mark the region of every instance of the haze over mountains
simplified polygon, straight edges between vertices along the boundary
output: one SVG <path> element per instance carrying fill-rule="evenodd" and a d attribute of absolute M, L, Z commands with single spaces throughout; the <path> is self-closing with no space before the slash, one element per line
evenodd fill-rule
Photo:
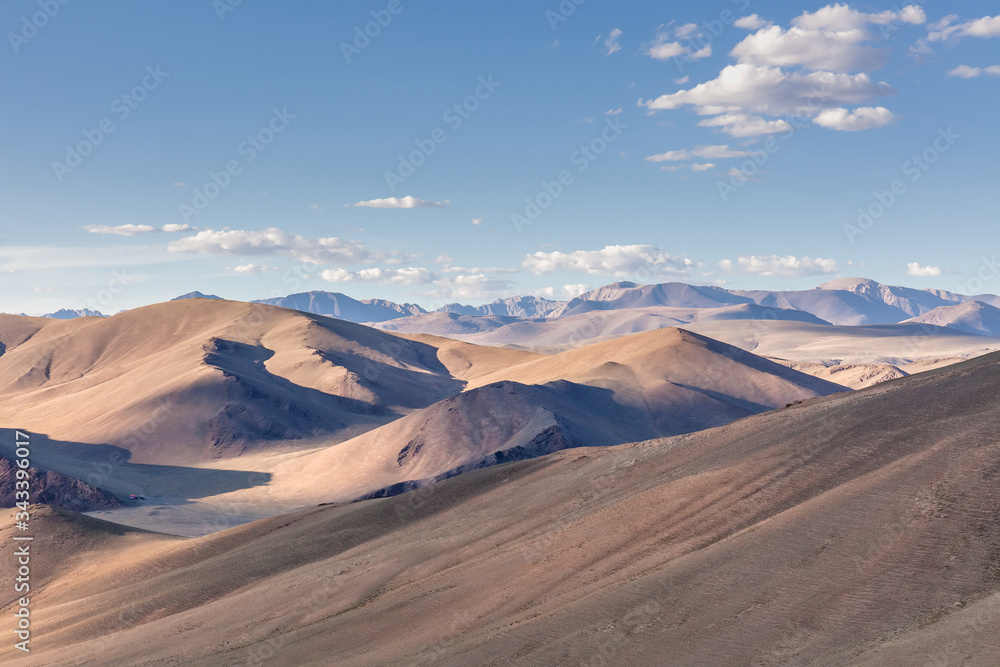
<path fill-rule="evenodd" d="M 695 286 L 682 283 L 639 285 L 629 282 L 618 282 L 588 292 L 568 301 L 556 301 L 534 296 L 510 297 L 479 306 L 450 304 L 430 313 L 415 303 L 398 304 L 382 299 L 357 300 L 341 293 L 316 291 L 254 301 L 365 324 L 392 323 L 393 330 L 420 333 L 440 333 L 434 328 L 491 331 L 521 320 L 558 319 L 599 311 L 681 309 L 657 314 L 672 316 L 679 322 L 698 321 L 700 311 L 729 312 L 732 319 L 795 319 L 849 326 L 898 323 L 911 320 L 983 335 L 1000 335 L 995 309 L 1000 309 L 1000 296 L 985 294 L 969 296 L 941 290 L 888 286 L 864 278 L 844 278 L 822 284 L 812 290 L 790 291 L 730 290 L 715 286 Z M 95 311 L 62 311 L 44 316 L 66 319 L 76 316 L 101 315 Z M 220 297 L 192 291 L 175 299 Z M 944 308 L 928 320 L 918 319 L 939 308 Z M 964 305 L 965 309 L 951 308 Z"/>

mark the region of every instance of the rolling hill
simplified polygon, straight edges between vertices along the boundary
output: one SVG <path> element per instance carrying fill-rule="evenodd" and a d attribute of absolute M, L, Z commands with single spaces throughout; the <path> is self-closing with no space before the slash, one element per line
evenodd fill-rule
<path fill-rule="evenodd" d="M 1000 335 L 1000 308 L 977 301 L 969 301 L 959 305 L 938 307 L 919 316 L 906 320 L 906 323 L 928 324 L 979 335 L 996 336 Z"/>
<path fill-rule="evenodd" d="M 52 577 L 34 595 L 39 652 L 25 659 L 0 646 L 0 659 L 11 665 L 183 664 L 197 666 L 275 660 L 283 664 L 545 665 L 836 664 L 994 664 L 1000 642 L 993 631 L 1000 620 L 1000 498 L 996 493 L 1000 448 L 995 435 L 1000 409 L 994 391 L 1000 380 L 1000 356 L 996 354 L 859 391 L 820 398 L 697 433 L 621 446 L 571 450 L 469 473 L 411 493 L 339 506 L 318 507 L 182 543 L 146 533 L 111 536 L 109 526 L 59 513 L 39 535 L 70 533 L 89 551 L 87 559 L 55 561 Z"/>

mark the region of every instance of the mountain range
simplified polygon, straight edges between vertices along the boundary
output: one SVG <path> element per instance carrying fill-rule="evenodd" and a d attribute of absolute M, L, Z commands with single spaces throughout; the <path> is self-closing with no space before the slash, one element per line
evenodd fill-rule
<path fill-rule="evenodd" d="M 253 301 L 360 323 L 371 324 L 392 322 L 393 330 L 437 334 L 440 327 L 480 332 L 491 331 L 521 320 L 558 319 L 600 311 L 635 310 L 666 308 L 697 311 L 729 308 L 733 319 L 797 319 L 849 326 L 894 324 L 906 321 L 923 322 L 977 334 L 1000 335 L 996 309 L 1000 309 L 1000 297 L 990 294 L 969 296 L 941 290 L 888 286 L 863 278 L 844 278 L 821 284 L 816 289 L 795 291 L 731 290 L 716 286 L 696 286 L 680 283 L 641 285 L 629 282 L 618 282 L 588 292 L 568 301 L 556 301 L 534 296 L 509 297 L 479 306 L 449 304 L 433 312 L 447 317 L 425 317 L 431 313 L 416 304 L 399 304 L 383 299 L 357 300 L 340 293 L 315 291 Z M 45 316 L 66 319 L 79 316 L 103 316 L 95 311 L 62 310 Z M 221 297 L 192 291 L 175 299 Z M 686 322 L 702 318 L 689 316 Z M 928 313 L 943 308 L 926 319 Z M 960 309 L 956 306 L 979 304 Z"/>
<path fill-rule="evenodd" d="M 668 328 L 548 355 L 466 343 L 428 335 L 398 335 L 345 321 L 268 305 L 194 298 L 135 309 L 110 318 L 57 320 L 0 315 L 0 424 L 16 424 L 48 438 L 37 463 L 45 469 L 87 480 L 96 459 L 117 459 L 118 472 L 96 486 L 112 493 L 164 498 L 184 467 L 220 471 L 201 475 L 205 496 L 217 494 L 232 461 L 250 465 L 266 484 L 267 499 L 254 495 L 261 489 L 225 487 L 263 512 L 276 503 L 291 507 L 399 492 L 476 468 L 582 446 L 608 446 L 709 428 L 801 400 L 842 391 L 846 388 L 695 333 Z"/>

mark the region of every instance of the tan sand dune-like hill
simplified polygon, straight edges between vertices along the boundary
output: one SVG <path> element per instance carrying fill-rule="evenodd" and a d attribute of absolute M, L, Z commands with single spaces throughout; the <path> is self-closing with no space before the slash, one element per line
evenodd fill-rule
<path fill-rule="evenodd" d="M 434 347 L 342 321 L 264 305 L 216 300 L 192 299 L 139 308 L 108 319 L 88 318 L 45 324 L 30 338 L 21 333 L 38 322 L 11 317 L 0 323 L 7 349 L 0 358 L 0 421 L 72 441 L 114 444 L 130 450 L 133 461 L 177 463 L 236 455 L 261 442 L 364 431 L 459 392 L 465 383 L 439 360 Z M 497 350 L 496 357 L 522 359 L 518 352 Z"/>
<path fill-rule="evenodd" d="M 143 308 L 113 317 L 53 325 L 0 357 L 0 418 L 48 436 L 39 460 L 49 469 L 88 478 L 112 464 L 98 479 L 112 490 L 151 496 L 154 508 L 137 518 L 131 506 L 125 523 L 178 531 L 177 523 L 146 523 L 193 499 L 214 498 L 208 503 L 243 504 L 240 516 L 256 518 L 311 504 L 346 501 L 373 494 L 390 494 L 487 465 L 542 455 L 568 447 L 613 445 L 705 429 L 801 400 L 843 391 L 841 386 L 802 374 L 725 344 L 677 329 L 661 329 L 547 356 L 423 335 L 396 335 L 337 320 L 259 304 L 193 299 Z M 302 440 L 301 449 L 284 455 L 279 447 Z M 215 467 L 203 476 L 178 465 Z M 179 478 L 192 480 L 187 489 L 176 488 Z"/>
<path fill-rule="evenodd" d="M 4 646 L 0 658 L 10 665 L 218 665 L 270 660 L 276 664 L 548 665 L 887 664 L 995 665 L 1000 602 L 1000 500 L 997 495 L 1000 354 L 853 392 L 820 398 L 702 432 L 618 447 L 565 450 L 545 457 L 480 470 L 396 497 L 311 509 L 190 541 L 135 544 L 127 559 L 104 563 L 92 553 L 85 563 L 69 563 L 35 595 L 39 650 L 23 659 Z"/>

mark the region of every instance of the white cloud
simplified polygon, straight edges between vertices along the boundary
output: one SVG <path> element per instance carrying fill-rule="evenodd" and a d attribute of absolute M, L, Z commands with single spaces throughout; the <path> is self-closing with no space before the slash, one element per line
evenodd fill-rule
<path fill-rule="evenodd" d="M 435 273 L 424 267 L 406 267 L 408 268 L 394 269 L 370 268 L 354 272 L 341 268 L 325 270 L 320 273 L 320 277 L 329 282 L 373 282 L 384 285 L 397 285 L 408 286 L 429 284 L 438 277 Z"/>
<path fill-rule="evenodd" d="M 609 37 L 605 40 L 604 44 L 606 51 L 605 50 L 606 55 L 611 55 L 620 51 L 621 47 L 619 43 L 619 40 L 623 33 L 622 29 L 614 28 L 610 33 Z"/>
<path fill-rule="evenodd" d="M 249 275 L 255 275 L 263 273 L 276 271 L 281 269 L 274 267 L 270 267 L 262 266 L 251 263 L 248 264 L 240 265 L 233 267 L 228 267 L 228 270 L 237 273 Z"/>
<path fill-rule="evenodd" d="M 692 163 L 690 166 L 691 171 L 696 172 L 704 171 L 709 170 L 716 166 L 712 163 Z"/>
<path fill-rule="evenodd" d="M 720 159 L 745 157 L 751 154 L 749 152 L 733 149 L 726 145 L 711 145 L 707 146 L 701 146 L 688 150 L 676 150 L 656 155 L 650 156 L 644 159 L 651 162 L 680 161 L 688 160 L 693 158 L 714 159 Z"/>
<path fill-rule="evenodd" d="M 564 299 L 573 299 L 587 292 L 591 291 L 591 287 L 585 284 L 568 284 L 563 286 L 561 292 Z"/>
<path fill-rule="evenodd" d="M 615 116 L 620 114 L 624 111 L 621 107 L 616 109 L 612 109 L 607 111 L 606 114 L 607 115 Z"/>
<path fill-rule="evenodd" d="M 1000 15 L 992 17 L 985 17 L 971 21 L 962 25 L 960 31 L 963 36 L 970 36 L 984 38 L 1000 37 Z"/>
<path fill-rule="evenodd" d="M 669 32 L 659 32 L 653 41 L 646 48 L 644 52 L 654 59 L 663 61 L 682 56 L 687 60 L 697 60 L 709 57 L 712 52 L 710 43 L 696 50 L 673 40 L 680 39 L 690 39 L 697 35 L 697 26 L 693 24 L 686 24 L 675 30 L 672 37 Z"/>
<path fill-rule="evenodd" d="M 437 202 L 429 200 L 420 199 L 410 196 L 399 198 L 393 197 L 356 202 L 350 206 L 357 207 L 400 209 L 427 208 L 446 208 L 450 203 L 450 201 Z"/>
<path fill-rule="evenodd" d="M 476 226 L 481 226 L 484 220 L 483 218 L 475 218 L 471 220 L 471 223 Z"/>
<path fill-rule="evenodd" d="M 187 231 L 194 229 L 194 228 L 187 224 L 166 224 L 161 228 L 163 232 L 172 233 Z"/>
<path fill-rule="evenodd" d="M 314 239 L 287 233 L 275 227 L 258 231 L 234 230 L 203 230 L 194 235 L 176 240 L 167 245 L 168 252 L 202 254 L 254 255 L 283 255 L 302 261 L 320 263 L 333 261 L 344 262 L 364 261 L 377 258 L 375 254 L 368 251 L 359 243 L 333 237 Z"/>
<path fill-rule="evenodd" d="M 931 53 L 930 43 L 939 42 L 949 42 L 956 43 L 967 37 L 987 38 L 1000 37 L 1000 15 L 992 17 L 987 17 L 961 22 L 957 15 L 951 14 L 936 22 L 928 25 L 928 33 L 925 37 L 918 40 L 915 46 L 910 49 L 911 53 L 922 54 Z"/>
<path fill-rule="evenodd" d="M 738 19 L 733 23 L 734 27 L 752 30 L 756 30 L 770 26 L 770 22 L 764 20 L 755 13 Z"/>
<path fill-rule="evenodd" d="M 937 277 L 941 275 L 942 271 L 939 267 L 933 266 L 923 266 L 916 262 L 907 263 L 907 275 L 914 277 Z"/>
<path fill-rule="evenodd" d="M 807 69 L 840 72 L 867 71 L 877 69 L 884 65 L 889 53 L 885 50 L 862 45 L 870 36 L 863 30 L 830 31 L 826 30 L 807 30 L 795 27 L 785 30 L 778 26 L 769 26 L 745 38 L 729 53 L 742 63 L 756 65 L 771 65 L 783 67 L 801 66 Z"/>
<path fill-rule="evenodd" d="M 690 79 L 690 75 L 686 75 L 679 78 L 675 79 L 674 78 L 674 83 L 680 85 L 684 85 L 688 83 Z"/>
<path fill-rule="evenodd" d="M 886 11 L 876 14 L 863 13 L 853 9 L 847 4 L 838 3 L 821 8 L 813 13 L 806 12 L 792 20 L 792 24 L 797 27 L 807 29 L 819 29 L 837 31 L 847 31 L 861 29 L 869 24 L 890 25 L 897 23 L 922 24 L 926 22 L 926 17 L 921 7 L 917 5 L 909 5 L 898 11 Z"/>
<path fill-rule="evenodd" d="M 885 82 L 874 82 L 865 72 L 852 75 L 826 72 L 786 72 L 776 66 L 756 66 L 744 63 L 725 67 L 715 79 L 698 85 L 690 89 L 664 95 L 649 101 L 640 100 L 639 105 L 654 111 L 676 109 L 686 105 L 694 106 L 700 115 L 752 112 L 774 116 L 785 114 L 811 115 L 831 106 L 846 104 L 863 104 L 877 97 L 890 95 L 896 92 Z"/>
<path fill-rule="evenodd" d="M 98 225 L 89 225 L 82 228 L 91 233 L 98 234 L 127 236 L 133 236 L 138 234 L 154 232 L 156 228 L 149 225 L 142 225 L 127 224 L 118 226 Z"/>
<path fill-rule="evenodd" d="M 727 113 L 718 116 L 700 121 L 698 125 L 704 127 L 720 127 L 724 133 L 736 138 L 764 135 L 791 131 L 794 127 L 783 119 L 768 120 L 759 116 L 734 113 Z"/>
<path fill-rule="evenodd" d="M 960 65 L 947 73 L 947 76 L 963 78 L 975 78 L 984 75 L 1000 76 L 1000 65 L 989 66 L 985 67 L 973 67 L 965 65 Z"/>
<path fill-rule="evenodd" d="M 837 272 L 836 260 L 828 259 L 803 257 L 770 255 L 756 255 L 750 256 L 740 255 L 735 263 L 729 259 L 719 262 L 719 269 L 725 274 L 753 274 L 767 276 L 777 276 L 789 278 L 817 275 L 833 274 Z"/>
<path fill-rule="evenodd" d="M 674 34 L 677 39 L 690 39 L 699 34 L 698 25 L 694 23 L 688 23 L 680 26 L 675 29 Z"/>
<path fill-rule="evenodd" d="M 817 71 L 849 72 L 873 70 L 883 66 L 888 56 L 887 50 L 865 45 L 877 38 L 866 29 L 869 24 L 888 25 L 899 23 L 921 24 L 927 20 L 923 10 L 914 4 L 899 11 L 887 11 L 877 14 L 859 12 L 840 3 L 824 7 L 813 13 L 807 12 L 792 20 L 792 26 L 787 29 L 774 25 L 769 25 L 746 37 L 729 53 L 741 63 L 787 67 L 798 66 Z M 755 15 L 747 18 L 747 25 L 762 22 Z"/>
<path fill-rule="evenodd" d="M 860 131 L 880 128 L 892 122 L 894 116 L 889 110 L 883 107 L 861 107 L 851 111 L 843 108 L 829 109 L 822 112 L 813 119 L 815 124 L 831 129 L 845 131 Z"/>
<path fill-rule="evenodd" d="M 645 272 L 673 275 L 684 274 L 695 265 L 690 259 L 671 255 L 651 245 L 614 245 L 595 251 L 577 251 L 568 253 L 554 252 L 538 252 L 527 256 L 521 265 L 537 275 L 541 275 L 559 272 L 581 272 L 594 275 L 610 275 L 622 278 Z"/>
<path fill-rule="evenodd" d="M 488 276 L 484 274 L 475 274 L 473 275 L 460 275 L 441 278 L 435 282 L 437 289 L 436 293 L 439 298 L 452 300 L 475 299 L 481 299 L 495 297 L 508 292 L 513 288 L 513 284 L 509 281 Z"/>
<path fill-rule="evenodd" d="M 947 41 L 952 40 L 957 41 L 966 36 L 988 38 L 1000 36 L 1000 15 L 993 17 L 985 17 L 960 23 L 955 23 L 960 18 L 956 15 L 949 15 L 941 20 L 928 26 L 928 34 L 925 40 L 927 42 Z"/>

